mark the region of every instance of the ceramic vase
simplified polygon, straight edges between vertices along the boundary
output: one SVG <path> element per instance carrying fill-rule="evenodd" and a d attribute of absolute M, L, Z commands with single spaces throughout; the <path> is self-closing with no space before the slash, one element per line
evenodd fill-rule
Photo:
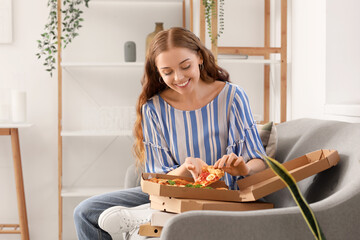
<path fill-rule="evenodd" d="M 148 51 L 149 46 L 156 34 L 164 29 L 163 27 L 163 23 L 161 22 L 156 22 L 155 25 L 155 30 L 151 33 L 147 35 L 146 42 L 146 54 Z"/>

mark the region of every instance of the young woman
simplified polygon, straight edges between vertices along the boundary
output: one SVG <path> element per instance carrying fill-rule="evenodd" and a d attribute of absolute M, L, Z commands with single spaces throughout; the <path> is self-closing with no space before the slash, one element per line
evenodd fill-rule
<path fill-rule="evenodd" d="M 164 173 L 174 175 L 198 177 L 203 165 L 213 165 L 217 168 L 222 168 L 226 173 L 224 179 L 230 189 L 237 189 L 236 181 L 243 177 L 265 169 L 266 165 L 256 151 L 260 151 L 265 154 L 251 111 L 248 99 L 243 89 L 229 82 L 229 74 L 215 63 L 214 56 L 200 41 L 192 32 L 182 28 L 171 28 L 156 35 L 147 54 L 142 90 L 137 103 L 137 119 L 135 125 L 135 134 L 136 140 L 134 148 L 137 159 L 137 163 L 145 167 L 146 172 Z M 92 197 L 79 204 L 74 213 L 75 223 L 79 239 L 112 239 L 107 233 L 99 228 L 98 223 L 99 215 L 105 210 L 119 218 L 119 225 L 114 227 L 114 232 L 124 232 L 133 230 L 140 224 L 142 207 L 128 208 L 138 206 L 149 202 L 148 196 L 138 187 Z M 136 218 L 140 219 L 136 225 Z"/>

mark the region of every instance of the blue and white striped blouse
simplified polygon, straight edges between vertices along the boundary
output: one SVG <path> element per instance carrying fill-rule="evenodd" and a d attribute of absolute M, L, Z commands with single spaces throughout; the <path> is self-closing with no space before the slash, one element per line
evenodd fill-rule
<path fill-rule="evenodd" d="M 233 153 L 244 158 L 245 162 L 254 158 L 262 158 L 254 151 L 257 150 L 265 154 L 250 108 L 247 96 L 243 89 L 236 85 L 227 82 L 217 97 L 202 108 L 190 111 L 185 111 L 174 108 L 161 98 L 159 94 L 154 96 L 144 104 L 142 111 L 143 117 L 143 121 L 142 125 L 143 129 L 145 153 L 145 171 L 153 173 L 166 173 L 178 167 L 184 163 L 186 157 L 192 157 L 199 158 L 205 161 L 208 165 L 212 165 L 225 154 Z M 237 177 L 226 174 L 224 178 L 227 185 L 232 189 L 238 189 L 236 181 L 242 177 Z"/>

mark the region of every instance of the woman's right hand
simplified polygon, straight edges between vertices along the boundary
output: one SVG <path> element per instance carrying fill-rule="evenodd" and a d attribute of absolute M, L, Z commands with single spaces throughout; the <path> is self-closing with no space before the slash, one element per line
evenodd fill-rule
<path fill-rule="evenodd" d="M 203 160 L 199 158 L 187 157 L 185 160 L 184 164 L 183 164 L 185 167 L 191 174 L 194 180 L 195 181 L 201 172 L 203 166 L 207 166 L 207 165 Z"/>

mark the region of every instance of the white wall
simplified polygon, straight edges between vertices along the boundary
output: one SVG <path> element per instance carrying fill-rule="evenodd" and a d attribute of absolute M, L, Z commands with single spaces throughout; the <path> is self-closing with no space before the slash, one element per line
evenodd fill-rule
<path fill-rule="evenodd" d="M 39 37 L 47 18 L 47 10 L 46 1 L 42 0 L 24 1 L 13 0 L 13 40 L 11 44 L 0 44 L 0 86 L 2 97 L 8 89 L 21 89 L 27 91 L 28 121 L 34 124 L 31 128 L 20 129 L 20 142 L 28 217 L 31 239 L 56 239 L 57 233 L 57 127 L 57 84 L 56 77 L 50 78 L 36 57 L 37 45 L 36 41 Z M 0 202 L 0 223 L 18 223 L 18 218 L 10 138 L 5 136 L 0 136 L 0 187 L 1 191 Z M 0 239 L 21 239 L 18 235 L 7 235 L 1 234 Z"/>
<path fill-rule="evenodd" d="M 345 74 L 341 69 L 347 64 L 351 69 L 359 69 L 356 63 L 359 53 L 358 48 L 352 45 L 350 40 L 344 39 L 344 35 L 338 35 L 336 39 L 327 39 L 326 31 L 334 21 L 325 22 L 327 18 L 332 16 L 326 16 L 326 8 L 329 3 L 325 0 L 319 0 L 315 1 L 307 0 L 292 0 L 292 57 L 291 96 L 292 100 L 291 105 L 291 114 L 290 119 L 295 119 L 305 117 L 324 119 L 329 119 L 353 122 L 360 122 L 360 116 L 352 116 L 338 115 L 336 111 L 326 112 L 326 89 L 327 77 L 333 77 L 326 75 L 326 62 L 330 59 L 327 59 L 327 50 L 326 46 L 327 42 L 341 41 L 344 44 L 340 46 L 347 52 L 351 52 L 354 60 L 349 63 L 345 61 L 336 61 L 337 67 L 333 64 L 330 71 L 338 76 Z M 332 15 L 333 20 L 338 20 L 339 28 L 344 27 L 352 29 L 353 37 L 358 40 L 360 34 L 358 30 L 358 22 L 354 21 L 343 22 L 342 19 L 347 19 L 347 15 L 357 16 L 358 1 L 338 1 L 331 1 L 331 9 L 337 8 L 339 11 Z M 358 87 L 358 82 L 359 76 L 352 75 L 347 85 Z M 339 101 L 335 101 L 336 97 L 332 97 L 332 101 L 341 102 L 341 96 L 338 94 Z M 342 59 L 345 55 L 340 52 L 338 58 Z M 356 92 L 360 90 L 352 89 Z M 346 7 L 347 11 L 343 11 Z M 353 109 L 349 109 L 347 113 Z M 348 39 L 351 36 L 347 35 Z M 338 79 L 339 82 L 343 80 Z"/>

